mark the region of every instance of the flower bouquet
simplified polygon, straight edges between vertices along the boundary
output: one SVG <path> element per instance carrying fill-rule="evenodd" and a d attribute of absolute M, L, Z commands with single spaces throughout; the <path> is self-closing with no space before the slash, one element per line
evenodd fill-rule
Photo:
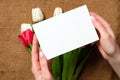
<path fill-rule="evenodd" d="M 62 55 L 56 57 L 52 59 L 52 66 L 51 64 L 52 69 L 52 73 L 55 80 L 78 80 L 80 73 L 82 69 L 83 65 L 88 57 L 90 53 L 94 48 L 96 46 L 87 45 L 87 46 L 73 50 Z M 22 34 L 18 35 L 18 37 L 23 45 L 26 47 L 27 47 L 28 51 L 31 52 L 32 50 L 32 43 L 33 39 L 34 31 L 32 27 L 32 24 L 28 24 L 25 23 L 21 24 L 21 33 Z M 32 16 L 33 24 L 43 20 L 44 18 L 43 14 L 40 8 L 34 8 L 36 9 L 32 9 Z M 55 7 L 54 14 L 52 15 L 56 16 L 62 14 L 62 8 L 58 7 L 56 9 Z"/>

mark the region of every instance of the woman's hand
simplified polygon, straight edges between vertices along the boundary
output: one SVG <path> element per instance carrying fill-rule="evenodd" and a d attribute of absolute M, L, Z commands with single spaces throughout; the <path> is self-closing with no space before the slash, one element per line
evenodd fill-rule
<path fill-rule="evenodd" d="M 36 36 L 34 35 L 33 43 L 32 54 L 32 73 L 33 73 L 36 80 L 53 80 L 53 78 L 49 70 L 46 58 L 40 49 L 38 49 L 38 42 Z"/>
<path fill-rule="evenodd" d="M 96 14 L 92 12 L 91 11 L 92 20 L 94 25 L 98 32 L 100 39 L 98 43 L 97 44 L 98 47 L 101 53 L 106 60 L 110 60 L 109 59 L 118 57 L 118 54 L 120 58 L 120 53 L 119 55 L 120 51 L 119 53 L 120 50 L 116 41 L 115 35 L 114 34 L 111 28 L 111 27 L 103 18 Z"/>
<path fill-rule="evenodd" d="M 97 43 L 98 48 L 104 58 L 109 62 L 113 69 L 118 75 L 120 78 L 120 49 L 116 41 L 115 35 L 114 34 L 111 28 L 111 27 L 103 18 L 96 14 L 91 12 L 92 20 L 93 23 L 98 32 L 100 39 Z"/>

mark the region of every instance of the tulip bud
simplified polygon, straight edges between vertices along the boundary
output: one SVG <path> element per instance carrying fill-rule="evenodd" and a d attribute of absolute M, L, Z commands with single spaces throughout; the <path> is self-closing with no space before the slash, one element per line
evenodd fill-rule
<path fill-rule="evenodd" d="M 26 31 L 21 34 L 25 37 L 23 38 L 27 38 L 26 39 L 30 45 L 31 44 L 32 44 L 34 33 L 35 32 L 33 32 L 29 29 L 26 30 Z"/>
<path fill-rule="evenodd" d="M 29 29 L 25 30 L 27 31 L 22 32 L 22 34 L 18 35 L 18 37 L 23 45 L 27 47 L 29 47 L 30 44 L 32 44 L 34 33 L 35 32 L 33 32 Z"/>
<path fill-rule="evenodd" d="M 22 36 L 24 35 L 18 35 L 18 37 L 21 42 L 25 47 L 29 47 L 29 44 L 27 40 Z"/>
<path fill-rule="evenodd" d="M 43 14 L 40 8 L 35 8 L 33 9 L 32 10 L 32 18 L 33 22 L 38 22 L 43 20 L 44 18 Z"/>
<path fill-rule="evenodd" d="M 21 33 L 22 33 L 28 29 L 30 29 L 32 32 L 32 28 L 30 24 L 24 23 L 22 24 L 21 25 Z"/>
<path fill-rule="evenodd" d="M 54 11 L 54 15 L 52 16 L 56 16 L 62 14 L 62 8 L 58 7 L 56 7 Z"/>

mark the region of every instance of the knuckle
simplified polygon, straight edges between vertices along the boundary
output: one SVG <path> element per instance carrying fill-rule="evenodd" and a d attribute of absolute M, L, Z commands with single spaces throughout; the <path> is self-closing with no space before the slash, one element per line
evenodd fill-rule
<path fill-rule="evenodd" d="M 47 66 L 45 62 L 42 62 L 41 65 L 41 67 L 45 68 L 43 67 Z"/>
<path fill-rule="evenodd" d="M 43 67 L 47 66 L 47 61 L 45 59 L 41 59 L 40 64 L 41 62 L 41 67 Z"/>

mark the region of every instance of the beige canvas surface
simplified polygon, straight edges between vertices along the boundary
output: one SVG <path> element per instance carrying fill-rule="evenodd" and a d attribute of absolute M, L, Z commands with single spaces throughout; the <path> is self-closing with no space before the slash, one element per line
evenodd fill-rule
<path fill-rule="evenodd" d="M 62 7 L 64 11 L 64 12 L 85 4 L 87 4 L 90 11 L 96 12 L 97 13 L 107 20 L 110 23 L 115 34 L 117 39 L 117 41 L 120 45 L 120 1 L 118 0 L 0 0 L 0 80 L 34 80 L 34 78 L 31 72 L 31 56 L 20 42 L 17 36 L 20 32 L 20 27 L 21 23 L 30 23 L 31 21 L 31 9 L 36 7 L 40 7 L 43 11 L 45 16 L 45 18 L 49 18 L 53 16 L 53 12 L 55 7 Z M 97 50 L 96 48 L 95 51 L 91 54 L 86 62 L 81 75 L 80 78 L 82 80 L 119 80 L 119 79 L 115 73 L 113 71 L 110 66 L 101 56 Z"/>

